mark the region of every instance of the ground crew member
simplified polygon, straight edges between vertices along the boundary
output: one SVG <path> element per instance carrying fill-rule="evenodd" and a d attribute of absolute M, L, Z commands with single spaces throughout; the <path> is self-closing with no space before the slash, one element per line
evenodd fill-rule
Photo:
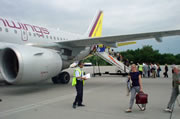
<path fill-rule="evenodd" d="M 75 110 L 77 103 L 79 107 L 80 106 L 84 106 L 86 105 L 82 104 L 83 98 L 83 90 L 84 80 L 86 80 L 86 78 L 82 76 L 84 76 L 84 71 L 83 73 L 82 69 L 84 65 L 85 64 L 81 61 L 79 61 L 78 66 L 74 71 L 72 85 L 73 86 L 77 87 L 76 88 L 77 94 L 75 98 L 75 101 L 73 103 L 73 107 Z"/>
<path fill-rule="evenodd" d="M 168 104 L 166 109 L 164 111 L 168 112 L 172 112 L 172 106 L 175 102 L 175 99 L 176 101 L 178 94 L 179 96 L 179 92 L 180 78 L 180 70 L 179 72 L 180 69 L 176 66 L 174 66 L 173 69 L 174 73 L 173 74 L 173 86 L 170 100 Z"/>

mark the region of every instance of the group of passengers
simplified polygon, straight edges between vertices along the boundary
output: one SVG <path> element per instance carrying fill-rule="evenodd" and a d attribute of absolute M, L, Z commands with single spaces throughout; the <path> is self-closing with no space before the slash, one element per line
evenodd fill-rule
<path fill-rule="evenodd" d="M 143 77 L 148 78 L 153 77 L 154 78 L 162 76 L 160 75 L 162 70 L 160 65 L 158 64 L 148 63 L 144 63 L 142 64 L 138 64 L 138 71 L 140 71 L 142 76 Z M 164 78 L 168 78 L 168 67 L 166 63 L 165 65 L 163 74 L 164 76 Z"/>
<path fill-rule="evenodd" d="M 131 93 L 131 95 L 129 107 L 126 111 L 127 112 L 131 112 L 132 110 L 132 106 L 134 103 L 134 101 L 136 93 L 143 91 L 143 89 L 141 77 L 141 71 L 138 71 L 138 70 L 141 65 L 140 64 L 137 68 L 135 64 L 134 63 L 131 67 L 131 70 L 128 77 L 129 78 L 131 79 L 132 83 L 131 89 L 129 90 Z M 172 67 L 172 74 L 173 72 L 172 80 L 172 84 L 173 84 L 171 96 L 168 104 L 166 109 L 164 111 L 168 112 L 172 112 L 173 108 L 173 104 L 174 104 L 179 94 L 180 77 L 180 68 L 178 66 L 174 65 Z M 142 106 L 142 111 L 146 110 L 145 109 L 145 107 L 143 104 Z M 151 65 L 152 68 L 156 66 L 152 65 Z M 165 65 L 165 70 L 167 67 L 167 65 Z M 158 64 L 157 68 L 157 70 L 159 66 L 160 67 Z M 154 76 L 156 74 L 153 74 L 153 78 Z"/>

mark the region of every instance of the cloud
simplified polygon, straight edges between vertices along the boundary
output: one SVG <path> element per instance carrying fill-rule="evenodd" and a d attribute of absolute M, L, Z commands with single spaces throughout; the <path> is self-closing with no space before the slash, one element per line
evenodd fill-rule
<path fill-rule="evenodd" d="M 0 9 L 0 16 L 12 18 L 18 21 L 22 19 L 30 23 L 37 24 L 49 27 L 57 28 L 68 31 L 83 34 L 87 29 L 96 11 L 100 9 L 104 11 L 103 32 L 103 36 L 110 35 L 128 34 L 135 33 L 146 32 L 175 29 L 180 29 L 180 10 L 179 8 L 180 4 L 180 0 L 119 0 L 15 0 L 1 0 Z"/>

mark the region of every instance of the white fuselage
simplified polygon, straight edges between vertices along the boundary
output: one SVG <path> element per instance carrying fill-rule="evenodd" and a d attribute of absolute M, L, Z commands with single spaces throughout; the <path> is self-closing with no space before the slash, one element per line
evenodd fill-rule
<path fill-rule="evenodd" d="M 22 45 L 28 45 L 36 47 L 43 47 L 58 50 L 58 48 L 60 49 L 63 47 L 72 50 L 72 56 L 74 56 L 73 60 L 71 60 L 72 63 L 72 61 L 81 59 L 88 55 L 90 51 L 90 47 L 81 49 L 81 51 L 74 49 L 70 47 L 59 45 L 62 42 L 64 42 L 68 40 L 72 41 L 78 39 L 85 37 L 85 36 L 67 32 L 60 31 L 52 29 L 42 27 L 29 24 L 21 23 L 22 22 L 17 22 L 13 20 L 9 20 L 4 18 L 0 18 L 0 42 L 7 43 L 17 44 Z"/>

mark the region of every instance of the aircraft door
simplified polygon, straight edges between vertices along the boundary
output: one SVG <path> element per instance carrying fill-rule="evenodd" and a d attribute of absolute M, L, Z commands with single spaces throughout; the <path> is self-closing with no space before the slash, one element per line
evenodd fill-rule
<path fill-rule="evenodd" d="M 21 39 L 24 41 L 28 41 L 28 35 L 26 30 L 21 30 Z"/>

